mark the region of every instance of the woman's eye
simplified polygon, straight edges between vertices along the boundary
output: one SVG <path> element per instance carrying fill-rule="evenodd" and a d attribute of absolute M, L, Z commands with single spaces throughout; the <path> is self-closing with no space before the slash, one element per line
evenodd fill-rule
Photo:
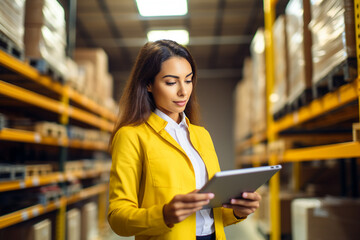
<path fill-rule="evenodd" d="M 186 80 L 186 83 L 192 83 L 192 80 Z"/>
<path fill-rule="evenodd" d="M 170 86 L 175 84 L 177 82 L 165 82 L 167 83 L 165 84 Z"/>

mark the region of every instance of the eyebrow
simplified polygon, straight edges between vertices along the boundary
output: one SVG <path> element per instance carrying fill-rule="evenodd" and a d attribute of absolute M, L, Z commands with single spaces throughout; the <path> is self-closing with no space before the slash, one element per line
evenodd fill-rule
<path fill-rule="evenodd" d="M 168 77 L 175 78 L 179 79 L 179 76 L 171 75 L 166 75 L 161 78 L 164 78 Z M 191 76 L 193 73 L 192 71 L 191 73 L 190 73 L 187 75 L 185 76 L 187 77 Z"/>

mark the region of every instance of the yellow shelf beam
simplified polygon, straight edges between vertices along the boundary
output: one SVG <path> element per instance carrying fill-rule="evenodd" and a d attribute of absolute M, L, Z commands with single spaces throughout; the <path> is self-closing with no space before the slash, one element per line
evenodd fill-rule
<path fill-rule="evenodd" d="M 38 133 L 30 131 L 14 129 L 7 128 L 3 128 L 5 129 L 0 130 L 0 140 L 23 142 L 33 143 L 46 145 L 61 146 L 68 146 L 68 139 L 66 138 L 60 138 L 44 137 L 42 136 Z"/>
<path fill-rule="evenodd" d="M 42 137 L 39 133 L 30 131 L 15 129 L 5 128 L 0 131 L 0 140 L 20 142 L 25 142 L 38 144 L 68 147 L 72 148 L 87 149 L 106 151 L 108 150 L 108 146 L 106 143 L 102 142 L 83 141 L 77 140 L 70 140 L 64 137 L 64 138 Z"/>
<path fill-rule="evenodd" d="M 19 60 L 0 50 L 0 64 L 6 68 L 11 70 L 40 85 L 48 89 L 49 90 L 62 95 L 66 92 L 68 93 L 71 100 L 86 108 L 92 112 L 98 114 L 103 117 L 113 122 L 117 121 L 116 120 L 116 115 L 111 112 L 105 108 L 99 105 L 92 100 L 84 96 L 77 92 L 73 89 L 68 86 L 64 86 L 61 84 L 52 80 L 49 76 L 45 76 L 40 74 L 37 69 L 34 68 L 28 64 Z"/>
<path fill-rule="evenodd" d="M 93 186 L 79 192 L 79 193 L 67 198 L 67 203 L 68 205 L 91 197 L 99 194 L 106 191 L 108 187 L 108 185 L 106 184 L 98 184 L 100 185 Z"/>
<path fill-rule="evenodd" d="M 89 110 L 95 113 L 97 113 L 101 116 L 113 122 L 115 122 L 117 118 L 116 115 L 111 112 L 85 96 L 80 94 L 71 88 L 69 86 L 67 89 L 68 93 L 69 91 L 69 96 L 71 100 L 85 107 Z"/>
<path fill-rule="evenodd" d="M 36 106 L 58 114 L 67 115 L 82 122 L 83 122 L 110 132 L 113 130 L 113 123 L 110 122 L 80 109 L 74 107 L 68 106 L 63 103 L 30 91 L 8 83 L 0 80 L 0 94 L 4 95 L 22 102 Z"/>
<path fill-rule="evenodd" d="M 358 83 L 359 79 L 340 87 L 338 90 L 327 94 L 322 98 L 313 100 L 309 105 L 301 108 L 297 111 L 293 113 L 287 115 L 274 123 L 274 127 L 273 132 L 277 133 L 295 126 L 317 117 L 332 110 L 336 109 L 347 104 L 356 100 L 359 96 Z"/>
<path fill-rule="evenodd" d="M 29 104 L 34 105 L 39 107 L 56 113 L 61 114 L 65 113 L 66 109 L 64 104 L 60 103 L 60 102 L 25 89 L 19 87 L 0 80 L 0 94 L 4 95 L 9 97 Z"/>
<path fill-rule="evenodd" d="M 355 158 L 360 157 L 360 142 L 349 142 L 347 143 L 342 143 L 323 146 L 311 147 L 307 148 L 295 149 L 286 150 L 281 159 L 285 162 L 311 161 L 316 160 L 321 160 L 341 158 Z"/>
<path fill-rule="evenodd" d="M 58 209 L 59 207 L 66 204 L 66 200 L 65 198 L 61 198 L 60 200 L 52 202 L 46 205 L 46 206 L 39 204 L 20 210 L 0 217 L 0 229 L 19 223 L 27 220 Z"/>
<path fill-rule="evenodd" d="M 42 176 L 35 176 L 29 177 L 24 180 L 11 181 L 7 182 L 0 182 L 0 192 L 4 192 L 9 191 L 22 189 L 40 186 L 50 184 L 61 182 L 65 181 L 64 175 L 62 173 L 56 172 L 54 173 Z"/>
<path fill-rule="evenodd" d="M 45 206 L 40 204 L 35 205 L 15 212 L 0 216 L 0 229 L 13 225 L 41 215 L 55 210 L 65 206 L 91 197 L 102 193 L 107 191 L 107 184 L 100 184 L 84 189 L 77 194 L 68 198 L 64 197 L 56 201 L 53 201 L 46 205 Z"/>

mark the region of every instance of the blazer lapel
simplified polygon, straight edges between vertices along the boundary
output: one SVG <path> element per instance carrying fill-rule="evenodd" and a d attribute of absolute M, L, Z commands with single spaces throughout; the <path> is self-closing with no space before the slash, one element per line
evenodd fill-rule
<path fill-rule="evenodd" d="M 186 153 L 183 149 L 176 141 L 165 129 L 167 122 L 160 117 L 154 113 L 152 112 L 147 122 L 160 136 L 174 147 L 181 152 L 188 158 Z"/>

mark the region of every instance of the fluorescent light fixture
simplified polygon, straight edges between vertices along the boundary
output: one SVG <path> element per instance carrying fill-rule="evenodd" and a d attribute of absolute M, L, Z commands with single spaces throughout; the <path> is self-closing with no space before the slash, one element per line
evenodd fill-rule
<path fill-rule="evenodd" d="M 152 30 L 148 32 L 147 37 L 149 41 L 155 41 L 163 39 L 167 39 L 175 41 L 180 44 L 181 44 L 185 45 L 189 43 L 189 34 L 187 30 Z"/>
<path fill-rule="evenodd" d="M 136 2 L 140 15 L 144 17 L 163 16 L 179 16 L 186 15 L 188 11 L 187 0 L 136 0 Z"/>

